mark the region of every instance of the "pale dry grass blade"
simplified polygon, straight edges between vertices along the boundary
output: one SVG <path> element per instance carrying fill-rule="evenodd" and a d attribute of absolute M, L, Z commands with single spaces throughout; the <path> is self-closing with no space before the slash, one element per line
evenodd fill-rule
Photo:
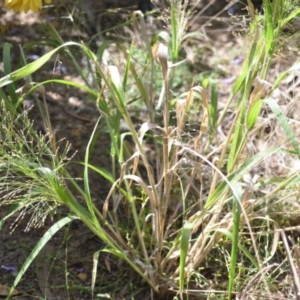
<path fill-rule="evenodd" d="M 260 284 L 268 271 L 273 268 L 279 265 L 276 263 L 274 263 L 259 270 L 257 274 L 251 279 L 247 285 L 240 294 L 239 299 L 241 300 L 245 300 L 249 299 L 249 295 L 253 294 L 253 290 L 257 290 L 257 288 Z M 268 298 L 271 299 L 272 299 L 272 297 Z"/>
<path fill-rule="evenodd" d="M 286 251 L 287 257 L 289 264 L 290 271 L 293 281 L 294 287 L 295 299 L 298 300 L 300 299 L 300 285 L 299 268 L 297 272 L 297 269 L 294 263 L 293 258 L 291 251 L 290 245 L 288 243 L 288 239 L 284 230 L 281 230 L 280 232 L 284 247 Z M 294 245 L 294 249 L 296 249 L 295 245 L 290 237 L 289 238 L 289 239 L 292 243 Z M 299 267 L 299 262 L 297 258 L 297 263 Z M 299 254 L 299 251 L 296 253 Z M 296 252 L 298 250 L 297 248 Z"/>

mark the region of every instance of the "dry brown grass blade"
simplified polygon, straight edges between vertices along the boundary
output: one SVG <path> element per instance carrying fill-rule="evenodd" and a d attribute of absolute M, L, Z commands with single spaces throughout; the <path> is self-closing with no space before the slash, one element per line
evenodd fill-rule
<path fill-rule="evenodd" d="M 55 133 L 53 130 L 53 129 L 49 112 L 48 105 L 46 101 L 45 90 L 44 86 L 41 85 L 38 89 L 38 90 L 41 94 L 43 99 L 44 110 L 40 109 L 42 113 L 42 117 L 44 124 L 45 130 L 49 132 L 49 139 L 50 143 L 53 153 L 57 153 L 57 144 L 56 140 Z M 41 105 L 39 104 L 38 104 L 39 106 Z"/>
<path fill-rule="evenodd" d="M 225 6 L 217 13 L 213 16 L 201 26 L 204 28 L 211 25 L 212 22 L 218 19 L 219 15 L 220 16 L 231 7 L 236 3 L 241 1 L 238 0 L 232 0 L 234 1 L 229 1 L 229 3 Z M 212 4 L 214 3 L 210 3 L 210 7 Z M 193 19 L 191 23 L 193 23 L 194 20 Z M 194 19 L 196 19 L 195 16 Z M 197 14 L 200 15 L 202 14 Z"/>
<path fill-rule="evenodd" d="M 300 253 L 299 249 L 292 239 L 289 236 L 289 240 L 292 242 L 295 254 L 296 262 L 297 264 L 297 268 L 298 278 L 300 278 Z"/>
<path fill-rule="evenodd" d="M 263 279 L 265 274 L 272 268 L 278 266 L 278 265 L 279 264 L 276 263 L 272 264 L 263 268 L 264 269 L 259 270 L 259 272 L 252 278 L 244 289 L 239 297 L 240 300 L 247 300 L 250 293 L 252 293 L 250 290 L 252 289 L 254 285 L 258 286 L 261 282 Z M 256 289 L 255 287 L 254 289 Z"/>
<path fill-rule="evenodd" d="M 290 247 L 285 233 L 284 230 L 282 230 L 280 231 L 282 239 L 286 252 L 286 253 L 289 263 L 290 270 L 293 281 L 294 286 L 295 300 L 300 300 L 300 281 L 299 274 L 293 261 L 293 259 Z M 299 266 L 299 262 L 298 260 L 298 264 Z"/>

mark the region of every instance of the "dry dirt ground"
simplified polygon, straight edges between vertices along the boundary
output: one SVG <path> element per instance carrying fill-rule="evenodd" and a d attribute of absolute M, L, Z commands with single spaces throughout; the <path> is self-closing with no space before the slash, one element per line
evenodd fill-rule
<path fill-rule="evenodd" d="M 60 231 L 43 250 L 39 256 L 26 273 L 17 288 L 18 293 L 14 299 L 57 299 L 91 299 L 90 286 L 93 254 L 104 246 L 78 222 L 73 222 L 69 227 Z M 77 162 L 83 161 L 86 147 L 91 133 L 99 116 L 96 106 L 88 98 L 86 94 L 76 89 L 54 84 L 46 87 L 46 99 L 51 121 L 57 140 L 64 139 L 71 143 L 70 155 L 76 152 L 73 162 L 69 164 L 69 172 L 75 178 L 82 177 L 82 168 Z M 50 20 L 65 40 L 86 39 L 90 33 L 88 24 L 83 26 L 82 16 L 77 11 L 80 30 L 80 36 L 74 29 L 74 23 L 66 18 L 68 10 L 62 7 L 48 7 L 38 16 L 31 14 L 20 14 L 16 15 L 2 8 L 1 24 L 0 49 L 5 41 L 12 44 L 13 68 L 18 68 L 20 54 L 19 45 L 23 45 L 27 42 L 32 42 L 46 36 L 43 24 L 44 20 Z M 214 49 L 219 49 L 215 56 L 208 56 L 206 61 L 200 61 L 192 57 L 197 62 L 204 64 L 207 68 L 217 63 L 213 60 L 219 58 L 220 78 L 220 93 L 226 95 L 239 72 L 243 58 L 238 55 L 243 48 L 242 39 L 236 39 L 232 34 L 234 26 L 225 12 L 225 16 L 219 27 L 207 27 L 207 35 L 205 45 L 201 44 L 204 40 L 199 40 L 199 47 Z M 18 271 L 37 242 L 51 225 L 51 220 L 47 220 L 46 224 L 40 228 L 25 232 L 26 220 L 22 221 L 12 233 L 9 228 L 12 221 L 5 224 L 0 233 L 0 285 L 4 284 L 10 286 L 13 282 Z M 96 294 L 103 294 L 103 299 L 125 299 L 136 293 L 133 287 L 135 278 L 129 270 L 127 280 L 118 277 L 118 273 L 124 267 L 107 255 L 101 254 L 99 259 L 100 269 L 98 273 L 96 288 Z M 55 58 L 34 75 L 34 81 L 41 81 L 52 78 L 63 78 L 71 80 L 80 80 L 73 67 L 64 56 Z M 103 131 L 99 136 L 91 163 L 97 166 L 110 169 L 109 142 L 107 134 Z M 38 98 L 28 98 L 25 103 L 25 109 L 30 109 L 29 115 L 34 121 L 35 128 L 41 132 L 46 131 L 36 102 L 40 101 L 41 107 L 45 109 L 43 102 Z M 105 181 L 95 174 L 91 174 L 91 182 L 93 201 L 100 204 L 107 194 L 109 186 Z M 29 60 L 35 55 L 39 56 L 46 50 L 42 47 L 35 47 L 26 53 Z M 201 15 L 198 19 L 193 19 L 192 30 L 200 30 L 200 25 L 209 20 Z M 111 12 L 109 16 L 101 20 L 110 26 L 117 17 Z M 124 9 L 116 16 L 126 19 L 129 15 L 129 9 Z M 223 9 L 224 4 L 221 0 L 214 8 L 218 12 Z M 116 287 L 115 283 L 118 282 L 119 289 L 109 296 L 111 292 L 109 282 L 112 282 L 112 290 Z M 141 296 L 136 295 L 134 299 L 143 299 L 148 294 Z M 225 61 L 232 58 L 231 65 L 226 64 Z M 231 58 L 225 56 L 231 51 Z M 196 68 L 190 72 L 198 72 L 196 63 Z M 1 207 L 0 214 L 5 212 Z M 61 215 L 67 213 L 62 210 Z M 99 131 L 103 130 L 100 125 Z M 2 291 L 3 297 L 6 293 Z"/>

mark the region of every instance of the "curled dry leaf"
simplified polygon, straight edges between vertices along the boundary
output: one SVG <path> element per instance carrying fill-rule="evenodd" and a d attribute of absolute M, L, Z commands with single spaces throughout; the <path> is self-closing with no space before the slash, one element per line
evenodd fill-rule
<path fill-rule="evenodd" d="M 82 272 L 77 275 L 80 280 L 85 281 L 87 278 L 87 273 Z"/>
<path fill-rule="evenodd" d="M 0 296 L 7 296 L 10 289 L 11 288 L 5 285 L 0 284 Z M 20 292 L 19 291 L 15 289 L 11 294 L 12 296 L 20 294 Z"/>

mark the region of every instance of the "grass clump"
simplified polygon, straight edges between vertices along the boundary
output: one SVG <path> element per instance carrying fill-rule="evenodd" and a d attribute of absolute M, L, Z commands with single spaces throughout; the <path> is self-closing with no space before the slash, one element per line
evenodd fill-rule
<path fill-rule="evenodd" d="M 56 53 L 64 49 L 84 79 L 85 85 L 63 80 L 50 80 L 42 84 L 54 82 L 75 86 L 88 92 L 101 114 L 88 143 L 84 163 L 83 188 L 79 187 L 75 180 L 70 180 L 64 164 L 65 154 L 60 159 L 46 138 L 36 135 L 24 116 L 16 114 L 16 106 L 22 102 L 26 95 L 15 96 L 14 89 L 10 88 L 10 97 L 16 99 L 14 107 L 3 91 L 2 114 L 12 113 L 4 122 L 3 139 L 9 150 L 3 148 L 1 152 L 0 171 L 3 175 L 1 183 L 1 194 L 6 204 L 14 205 L 14 211 L 31 212 L 32 208 L 40 221 L 59 204 L 69 207 L 70 214 L 53 225 L 37 245 L 23 267 L 15 281 L 16 285 L 26 269 L 42 247 L 60 227 L 76 219 L 80 220 L 107 246 L 99 251 L 112 254 L 128 264 L 149 287 L 152 299 L 187 298 L 204 295 L 222 299 L 231 299 L 237 296 L 245 299 L 253 292 L 253 286 L 257 287 L 256 298 L 267 294 L 271 299 L 274 292 L 275 273 L 278 263 L 270 263 L 278 255 L 278 248 L 287 251 L 294 284 L 294 294 L 299 288 L 291 248 L 286 241 L 286 230 L 291 230 L 289 214 L 298 209 L 294 202 L 298 195 L 299 170 L 273 179 L 256 176 L 255 171 L 268 158 L 283 154 L 296 161 L 300 154 L 296 136 L 272 95 L 286 76 L 299 68 L 298 62 L 270 82 L 268 76 L 283 29 L 299 13 L 299 9 L 290 1 L 272 1 L 264 0 L 264 15 L 259 15 L 250 8 L 251 23 L 249 29 L 251 44 L 241 72 L 223 109 L 219 109 L 218 85 L 213 82 L 205 88 L 195 84 L 184 93 L 178 94 L 171 88 L 176 78 L 176 71 L 181 45 L 188 36 L 182 29 L 187 28 L 189 9 L 179 1 L 173 1 L 170 10 L 170 39 L 163 34 L 162 39 L 151 45 L 145 40 L 145 50 L 148 55 L 150 79 L 157 78 L 157 67 L 153 65 L 158 63 L 161 80 L 161 91 L 155 90 L 153 80 L 148 85 L 140 75 L 137 66 L 133 61 L 134 45 L 128 46 L 115 43 L 125 62 L 122 66 L 101 64 L 101 57 L 104 51 L 109 51 L 109 42 L 103 43 L 98 50 L 98 57 L 84 45 L 71 42 L 62 44 L 36 61 L 0 79 L 0 87 L 11 86 L 18 80 L 35 72 Z M 271 110 L 282 128 L 286 138 L 285 144 L 260 151 L 252 151 L 250 145 L 259 126 L 259 119 L 264 106 Z M 112 170 L 108 170 L 90 164 L 98 123 L 103 121 L 106 125 L 111 143 Z M 89 176 L 91 169 L 111 182 L 111 188 L 101 208 L 94 205 L 89 182 Z M 74 46 L 79 47 L 91 65 L 95 80 L 92 84 L 86 79 L 70 50 Z M 135 124 L 131 110 L 132 84 L 143 98 L 139 105 L 145 110 L 142 125 Z M 186 123 L 192 115 L 198 118 L 197 133 L 186 132 Z M 226 134 L 219 136 L 219 131 L 227 120 L 226 116 L 231 110 L 233 117 Z M 83 205 L 70 190 L 70 185 L 85 199 Z M 97 281 L 96 264 L 93 269 L 92 292 Z M 284 220 L 275 213 L 280 208 L 288 218 Z M 41 84 L 33 84 L 28 93 L 33 93 Z M 127 124 L 125 133 L 120 130 L 121 122 Z M 19 124 L 21 130 L 15 131 L 11 124 Z M 176 124 L 171 126 L 171 115 L 175 116 Z M 152 148 L 149 154 L 148 141 Z M 61 41 L 53 29 L 53 34 Z M 278 243 L 281 237 L 283 246 Z"/>

